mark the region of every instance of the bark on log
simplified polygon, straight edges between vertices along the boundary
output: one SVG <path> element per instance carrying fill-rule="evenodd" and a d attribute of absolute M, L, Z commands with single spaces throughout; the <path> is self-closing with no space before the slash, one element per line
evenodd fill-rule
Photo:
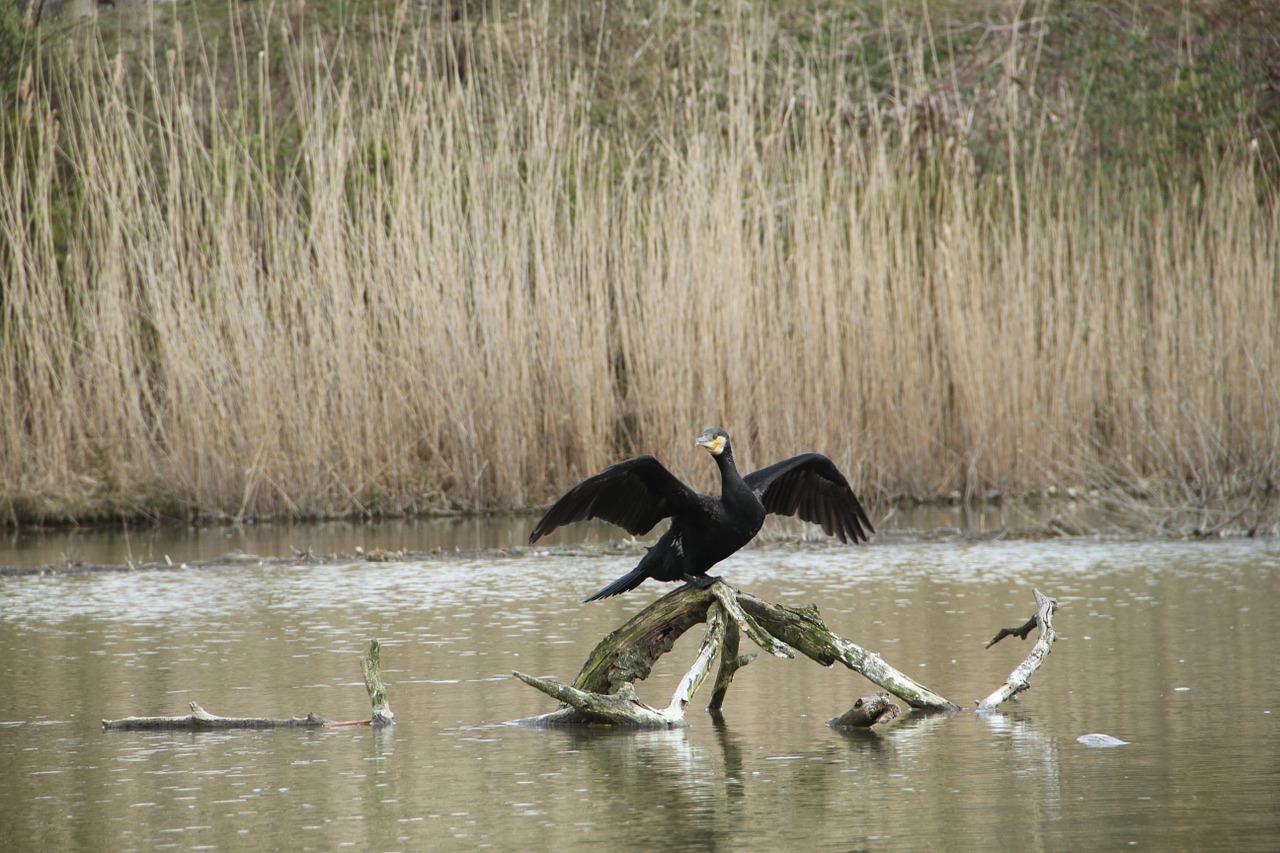
<path fill-rule="evenodd" d="M 331 721 L 310 712 L 304 717 L 280 718 L 256 717 L 223 717 L 209 713 L 195 702 L 188 703 L 192 713 L 184 716 L 170 716 L 130 717 L 113 720 L 102 720 L 103 730 L 156 730 L 177 729 L 188 730 L 298 728 L 333 728 L 359 726 L 381 727 L 394 723 L 394 716 L 387 701 L 386 690 L 381 678 L 380 645 L 374 638 L 367 654 L 361 658 L 362 673 L 373 710 L 371 719 L 356 721 Z"/>
<path fill-rule="evenodd" d="M 606 694 L 614 692 L 624 683 L 641 681 L 649 675 L 655 662 L 673 647 L 676 641 L 691 627 L 705 621 L 709 604 L 718 601 L 735 626 L 766 651 L 780 657 L 791 657 L 791 651 L 785 645 L 764 631 L 744 612 L 733 592 L 721 581 L 705 589 L 686 584 L 663 596 L 606 637 L 596 646 L 573 683 L 580 690 Z"/>
<path fill-rule="evenodd" d="M 327 721 L 313 713 L 297 718 L 260 718 L 226 717 L 211 714 L 195 702 L 190 702 L 189 706 L 192 713 L 184 716 L 127 717 L 122 719 L 102 721 L 103 730 L 151 730 L 174 729 L 197 730 L 228 729 L 259 729 L 289 727 L 314 728 L 324 727 Z"/>
<path fill-rule="evenodd" d="M 759 657 L 757 653 L 739 655 L 740 633 L 735 623 L 730 622 L 727 626 L 725 638 L 721 648 L 721 657 L 711 701 L 708 706 L 708 711 L 718 711 L 722 709 L 726 692 L 737 671 Z"/>
<path fill-rule="evenodd" d="M 375 728 L 394 724 L 394 714 L 390 708 L 385 687 L 381 678 L 380 645 L 377 640 L 372 639 L 368 653 L 361 658 L 361 670 L 372 708 L 372 715 L 369 724 Z"/>
<path fill-rule="evenodd" d="M 686 584 L 659 599 L 605 638 L 593 650 L 571 688 L 556 681 L 515 673 L 520 679 L 572 707 L 523 722 L 542 726 L 608 722 L 645 727 L 683 725 L 683 711 L 678 718 L 643 704 L 635 697 L 634 683 L 647 677 L 657 659 L 667 652 L 687 629 L 715 614 L 728 620 L 714 640 L 709 628 L 694 669 L 718 650 L 721 663 L 709 710 L 719 710 L 734 673 L 756 657 L 738 655 L 739 634 L 744 633 L 764 650 L 778 657 L 793 657 L 792 647 L 827 667 L 839 661 L 920 710 L 956 710 L 957 706 L 885 663 L 879 656 L 828 630 L 815 607 L 798 608 L 772 604 L 745 593 L 735 592 L 719 580 L 705 589 Z"/>
<path fill-rule="evenodd" d="M 888 664 L 876 653 L 868 651 L 853 642 L 834 633 L 825 624 L 815 606 L 799 607 L 772 604 L 745 593 L 737 593 L 744 610 L 756 619 L 762 628 L 783 642 L 827 667 L 838 661 L 917 709 L 935 711 L 957 711 L 960 707 L 930 690 Z"/>
<path fill-rule="evenodd" d="M 1038 590 L 1032 589 L 1037 607 L 1035 615 L 1019 628 L 1003 628 L 985 647 L 989 648 L 1005 636 L 1016 635 L 1023 639 L 1029 634 L 1031 625 L 1038 625 L 1040 629 L 1038 639 L 1025 660 L 1011 673 L 1006 682 L 977 704 L 977 711 L 992 711 L 1005 701 L 1030 688 L 1029 680 L 1048 654 L 1057 637 L 1052 625 L 1051 617 L 1058 607 L 1056 600 L 1045 596 Z"/>
<path fill-rule="evenodd" d="M 555 681 L 515 672 L 515 677 L 572 707 L 520 722 L 524 724 L 544 727 L 603 723 L 644 728 L 672 728 L 685 725 L 685 709 L 708 673 L 711 663 L 725 641 L 726 623 L 723 607 L 713 600 L 706 612 L 707 629 L 693 665 L 681 680 L 666 709 L 656 709 L 640 701 L 631 682 L 623 682 L 614 693 L 605 694 L 584 690 Z"/>

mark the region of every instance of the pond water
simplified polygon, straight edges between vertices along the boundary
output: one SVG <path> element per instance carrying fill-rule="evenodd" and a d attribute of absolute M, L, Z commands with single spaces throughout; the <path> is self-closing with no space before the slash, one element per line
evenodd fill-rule
<path fill-rule="evenodd" d="M 672 586 L 647 583 L 631 594 L 586 606 L 580 600 L 632 566 L 633 557 L 483 554 L 394 562 L 240 565 L 0 578 L 0 849 L 605 849 L 742 849 L 881 850 L 1280 849 L 1280 622 L 1280 541 L 1195 542 L 1093 540 L 938 542 L 888 539 L 865 547 L 765 547 L 742 552 L 721 565 L 726 581 L 774 602 L 818 604 L 829 625 L 968 710 L 951 715 L 908 713 L 876 732 L 839 733 L 824 724 L 874 687 L 846 669 L 764 657 L 737 673 L 721 719 L 708 715 L 700 692 L 684 729 L 650 733 L 534 729 L 507 723 L 553 710 L 556 703 L 511 676 L 512 669 L 571 681 L 597 640 Z M 380 640 L 396 726 L 391 731 L 102 732 L 101 718 L 186 713 L 188 701 L 225 715 L 368 717 L 358 660 L 373 636 Z M 973 703 L 999 685 L 1031 647 L 1012 638 L 983 651 L 995 631 L 1031 615 L 1033 586 L 1059 599 L 1059 641 L 1022 700 L 996 713 L 975 714 Z M 639 689 L 649 703 L 665 705 L 702 633 L 695 629 Z M 1108 733 L 1128 745 L 1093 749 L 1076 738 Z"/>
<path fill-rule="evenodd" d="M 314 523 L 276 522 L 216 525 L 157 524 L 120 528 L 24 527 L 0 538 L 0 567 L 179 563 L 215 560 L 234 553 L 286 558 L 301 552 L 324 554 L 382 551 L 386 553 L 502 549 L 525 545 L 537 517 L 525 514 L 480 515 Z M 1061 500 L 1029 503 L 921 505 L 873 514 L 878 528 L 896 531 L 952 531 L 979 534 L 1029 528 L 1115 530 L 1112 520 L 1098 502 Z M 563 527 L 540 541 L 542 545 L 611 543 L 619 540 L 620 530 L 610 525 L 594 522 Z M 767 533 L 823 537 L 815 527 L 773 517 L 764 528 Z"/>

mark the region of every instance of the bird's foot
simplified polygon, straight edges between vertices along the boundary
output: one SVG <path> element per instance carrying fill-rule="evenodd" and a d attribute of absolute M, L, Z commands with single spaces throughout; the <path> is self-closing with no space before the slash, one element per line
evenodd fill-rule
<path fill-rule="evenodd" d="M 705 575 L 692 575 L 687 573 L 683 575 L 683 579 L 690 584 L 700 589 L 706 589 L 716 582 L 723 579 L 720 577 L 713 577 Z"/>

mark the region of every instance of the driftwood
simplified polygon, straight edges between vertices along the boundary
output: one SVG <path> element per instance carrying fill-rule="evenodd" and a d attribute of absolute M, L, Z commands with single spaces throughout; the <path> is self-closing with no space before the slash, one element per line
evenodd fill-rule
<path fill-rule="evenodd" d="M 330 721 L 310 712 L 304 717 L 280 718 L 252 717 L 224 717 L 211 714 L 194 702 L 189 703 L 191 714 L 183 716 L 130 717 L 114 720 L 102 720 L 103 730 L 159 730 L 170 729 L 193 730 L 290 728 L 337 728 L 359 726 L 381 727 L 394 723 L 394 716 L 387 701 L 386 690 L 381 678 L 380 645 L 376 639 L 371 641 L 369 652 L 361 658 L 361 668 L 372 707 L 372 719 L 360 721 Z"/>
<path fill-rule="evenodd" d="M 1003 628 L 984 648 L 989 648 L 1005 637 L 1013 635 L 1025 640 L 1033 626 L 1039 625 L 1039 636 L 1027 658 L 1011 673 L 1006 682 L 977 704 L 978 711 L 992 711 L 1005 701 L 1012 699 L 1030 687 L 1029 680 L 1048 654 L 1057 637 L 1052 625 L 1052 614 L 1059 608 L 1056 600 L 1045 596 L 1038 590 L 1032 589 L 1038 610 L 1025 624 L 1017 628 Z"/>
<path fill-rule="evenodd" d="M 926 710 L 954 710 L 958 707 L 887 664 L 879 656 L 828 630 L 815 607 L 796 608 L 769 603 L 717 581 L 704 590 L 687 584 L 662 597 L 598 643 L 571 687 L 556 681 L 514 672 L 516 677 L 568 705 L 560 710 L 521 723 L 544 726 L 607 723 L 645 728 L 684 726 L 684 710 L 704 678 L 712 658 L 719 652 L 720 664 L 710 707 L 720 709 L 733 674 L 756 657 L 738 655 L 739 636 L 744 633 L 762 650 L 779 657 L 793 657 L 793 649 L 828 667 L 837 661 L 866 677 L 915 708 Z M 695 662 L 664 711 L 639 703 L 633 684 L 649 675 L 653 666 L 688 628 L 705 620 L 709 625 Z"/>
<path fill-rule="evenodd" d="M 723 606 L 714 601 L 706 611 L 707 630 L 693 665 L 681 680 L 666 709 L 656 709 L 640 701 L 631 682 L 626 680 L 612 693 L 602 694 L 516 672 L 515 676 L 571 707 L 523 722 L 543 726 L 577 725 L 595 723 L 619 724 L 645 728 L 671 728 L 684 725 L 685 709 L 705 677 L 716 652 L 722 649 L 727 629 Z"/>
<path fill-rule="evenodd" d="M 257 729 L 290 727 L 311 728 L 323 728 L 327 721 L 312 712 L 303 717 L 289 718 L 261 718 L 225 717 L 211 714 L 195 702 L 190 702 L 190 715 L 176 716 L 130 717 L 114 720 L 102 720 L 103 730 L 155 730 L 170 729 L 193 730 L 220 729 Z"/>
<path fill-rule="evenodd" d="M 879 723 L 886 723 L 896 718 L 900 711 L 899 707 L 891 701 L 889 695 L 883 692 L 878 692 L 869 696 L 858 699 L 850 709 L 840 716 L 827 722 L 829 726 L 839 729 L 868 728 Z"/>

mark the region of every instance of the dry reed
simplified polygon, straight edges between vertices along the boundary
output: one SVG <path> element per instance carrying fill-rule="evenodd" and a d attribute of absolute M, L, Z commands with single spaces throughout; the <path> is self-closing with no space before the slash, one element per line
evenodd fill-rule
<path fill-rule="evenodd" d="M 1107 481 L 1130 490 L 1225 496 L 1277 481 L 1280 465 L 1280 203 L 1255 189 L 1256 154 L 1241 153 L 1181 188 L 1138 173 L 1122 184 L 1066 152 L 1032 158 L 1011 138 L 1005 175 L 982 174 L 965 155 L 961 129 L 922 137 L 911 129 L 911 106 L 844 85 L 832 64 L 766 58 L 776 35 L 764 18 L 736 21 L 716 92 L 692 59 L 678 68 L 644 132 L 604 129 L 589 116 L 590 75 L 548 48 L 554 24 L 544 16 L 470 43 L 465 76 L 419 39 L 388 38 L 343 64 L 304 38 L 256 52 L 241 32 L 231 79 L 176 50 L 129 72 L 93 42 L 46 84 L 32 120 L 5 137 L 0 180 L 0 496 L 12 519 L 148 512 L 241 517 L 526 506 L 627 453 L 653 452 L 700 486 L 712 481 L 690 441 L 704 425 L 725 425 L 748 468 L 803 449 L 826 451 L 871 496 L 1017 493 Z M 924 70 L 903 60 L 903 93 L 933 91 Z M 1035 125 L 1012 96 L 1005 120 Z"/>

